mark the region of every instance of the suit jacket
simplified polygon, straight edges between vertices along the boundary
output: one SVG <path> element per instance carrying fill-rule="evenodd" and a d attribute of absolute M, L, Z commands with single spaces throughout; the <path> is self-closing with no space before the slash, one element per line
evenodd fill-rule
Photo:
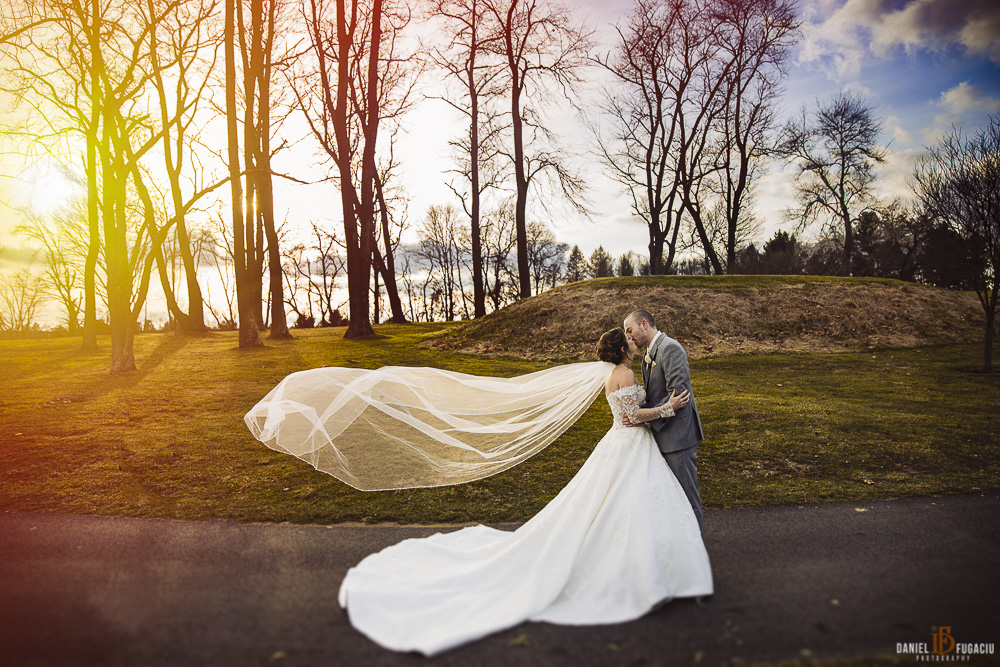
<path fill-rule="evenodd" d="M 649 365 L 643 357 L 642 371 L 646 394 L 646 400 L 642 407 L 655 407 L 666 403 L 675 389 L 679 395 L 686 390 L 690 392 L 690 401 L 672 417 L 656 419 L 648 423 L 661 452 L 668 453 L 683 450 L 696 445 L 703 439 L 703 431 L 691 384 L 688 358 L 682 346 L 674 339 L 664 335 L 657 337 L 646 353 L 654 362 Z"/>

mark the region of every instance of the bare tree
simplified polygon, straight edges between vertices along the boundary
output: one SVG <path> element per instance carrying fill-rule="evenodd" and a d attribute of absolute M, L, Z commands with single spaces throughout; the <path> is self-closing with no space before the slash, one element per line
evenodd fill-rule
<path fill-rule="evenodd" d="M 518 268 L 515 262 L 517 239 L 514 207 L 510 201 L 503 205 L 488 211 L 483 222 L 482 232 L 484 272 L 484 286 L 491 310 L 495 311 L 520 298 L 520 286 Z"/>
<path fill-rule="evenodd" d="M 149 113 L 151 81 L 157 71 L 175 72 L 177 58 L 157 60 L 152 35 L 159 27 L 174 23 L 182 7 L 177 3 L 142 3 L 84 2 L 80 0 L 48 0 L 31 5 L 51 18 L 47 25 L 35 33 L 24 33 L 13 51 L 16 65 L 14 96 L 38 111 L 55 137 L 83 136 L 87 142 L 86 171 L 90 187 L 89 212 L 91 250 L 88 257 L 84 345 L 88 345 L 97 254 L 94 244 L 100 244 L 106 266 L 108 315 L 111 337 L 112 373 L 135 369 L 133 347 L 135 324 L 145 302 L 154 253 L 177 220 L 176 216 L 165 217 L 155 208 L 148 185 L 148 162 L 166 133 L 174 130 L 183 117 L 180 109 L 160 118 Z"/>
<path fill-rule="evenodd" d="M 308 0 L 302 11 L 309 37 L 309 63 L 292 79 L 297 105 L 303 112 L 313 135 L 336 168 L 336 178 L 341 194 L 348 273 L 350 323 L 345 336 L 349 338 L 371 335 L 370 302 L 379 172 L 376 152 L 385 122 L 398 118 L 408 107 L 413 84 L 413 72 L 399 52 L 399 34 L 411 18 L 406 7 L 391 0 L 372 0 L 370 5 L 359 0 Z M 334 18 L 329 16 L 332 3 L 336 5 Z"/>
<path fill-rule="evenodd" d="M 276 77 L 287 69 L 297 56 L 298 44 L 291 41 L 297 29 L 292 23 L 291 3 L 287 0 L 242 0 L 235 6 L 241 59 L 241 102 L 243 113 L 243 149 L 246 175 L 245 180 L 244 208 L 247 260 L 252 274 L 261 278 L 253 282 L 255 301 L 268 302 L 270 307 L 268 339 L 291 339 L 285 316 L 284 282 L 279 234 L 275 222 L 272 159 L 286 144 L 272 145 L 272 139 L 293 107 L 286 98 L 288 94 L 279 86 L 273 85 Z M 267 299 L 263 297 L 265 265 L 268 281 Z M 263 320 L 258 306 L 254 312 L 261 324 Z"/>
<path fill-rule="evenodd" d="M 238 296 L 235 283 L 234 245 L 231 224 L 227 223 L 222 213 L 218 213 L 211 218 L 210 227 L 203 231 L 205 241 L 204 252 L 210 260 L 221 285 L 225 308 L 214 306 L 209 294 L 205 293 L 205 304 L 215 319 L 217 328 L 221 330 L 238 330 Z"/>
<path fill-rule="evenodd" d="M 457 83 L 461 93 L 453 98 L 446 96 L 441 98 L 468 119 L 468 130 L 463 138 L 450 142 L 459 154 L 458 171 L 466 182 L 463 187 L 448 184 L 461 202 L 470 224 L 474 317 L 485 316 L 485 290 L 482 241 L 482 198 L 484 193 L 497 185 L 501 172 L 497 164 L 498 148 L 495 143 L 503 127 L 499 121 L 499 112 L 494 103 L 498 92 L 496 88 L 502 65 L 496 58 L 499 33 L 491 20 L 497 16 L 488 9 L 488 0 L 436 0 L 433 11 L 435 15 L 442 18 L 450 39 L 447 47 L 435 50 L 431 56 L 435 65 Z"/>
<path fill-rule="evenodd" d="M 782 82 L 787 73 L 787 62 L 791 49 L 798 37 L 799 22 L 796 17 L 796 6 L 791 0 L 723 0 L 715 5 L 713 23 L 718 24 L 721 47 L 718 56 L 730 61 L 731 65 L 723 91 L 724 111 L 719 123 L 721 136 L 717 190 L 722 201 L 726 226 L 725 247 L 727 268 L 733 264 L 737 247 L 743 240 L 741 234 L 751 197 L 754 183 L 760 175 L 763 161 L 773 152 L 771 135 L 775 127 L 775 105 L 782 92 Z"/>
<path fill-rule="evenodd" d="M 440 302 L 440 311 L 446 321 L 453 321 L 464 291 L 462 281 L 461 233 L 456 209 L 452 205 L 430 207 L 424 223 L 419 232 L 420 238 L 418 256 L 422 258 L 428 268 L 427 280 Z"/>
<path fill-rule="evenodd" d="M 684 218 L 713 273 L 722 273 L 748 229 L 746 208 L 763 158 L 769 149 L 767 135 L 773 124 L 773 108 L 797 25 L 793 6 L 786 0 L 637 0 L 623 28 L 619 28 L 619 44 L 613 53 L 598 61 L 614 78 L 605 91 L 601 120 L 594 123 L 600 155 L 632 199 L 633 213 L 645 219 L 649 228 L 651 269 L 655 273 L 669 273 L 678 249 L 679 236 Z"/>
<path fill-rule="evenodd" d="M 724 271 L 717 249 L 720 245 L 709 227 L 708 218 L 711 214 L 711 178 L 720 169 L 718 156 L 721 147 L 716 137 L 726 109 L 725 88 L 734 66 L 733 60 L 719 57 L 721 41 L 725 32 L 714 20 L 710 3 L 690 2 L 674 41 L 676 81 L 685 82 L 675 90 L 673 114 L 678 120 L 678 140 L 675 151 L 675 166 L 684 212 L 688 214 L 693 233 L 700 245 L 710 272 L 718 274 Z"/>
<path fill-rule="evenodd" d="M 992 352 L 1000 287 L 1000 116 L 991 116 L 987 125 L 970 136 L 954 128 L 919 161 L 914 170 L 913 188 L 929 216 L 949 226 L 964 242 L 965 257 L 963 263 L 968 286 L 975 290 L 985 314 L 984 354 L 983 371 L 992 370 Z"/>
<path fill-rule="evenodd" d="M 60 304 L 64 312 L 67 330 L 71 334 L 78 334 L 82 311 L 83 289 L 83 274 L 85 270 L 88 245 L 87 213 L 85 202 L 77 200 L 45 217 L 29 211 L 21 211 L 27 221 L 14 229 L 15 233 L 33 241 L 38 245 L 43 261 L 44 271 L 40 276 L 47 298 Z"/>
<path fill-rule="evenodd" d="M 309 272 L 302 267 L 307 266 L 306 247 L 304 243 L 297 243 L 293 245 L 287 245 L 282 248 L 284 287 L 285 304 L 296 315 L 296 322 L 294 326 L 301 328 L 311 328 L 316 323 L 312 305 L 312 298 L 311 284 L 308 280 Z"/>
<path fill-rule="evenodd" d="M 380 275 L 385 286 L 391 312 L 390 321 L 399 324 L 408 322 L 403 310 L 397 283 L 396 258 L 400 243 L 402 232 L 406 225 L 407 207 L 408 202 L 401 189 L 392 185 L 393 170 L 397 165 L 394 161 L 391 148 L 399 127 L 391 128 L 389 145 L 390 149 L 388 159 L 381 164 L 377 174 L 375 185 L 377 227 L 372 252 L 374 268 L 375 307 L 374 320 L 379 322 L 379 279 Z"/>
<path fill-rule="evenodd" d="M 38 309 L 46 302 L 46 295 L 43 281 L 27 268 L 11 273 L 0 275 L 0 330 L 5 330 L 15 335 L 27 332 L 31 327 Z"/>
<path fill-rule="evenodd" d="M 801 220 L 800 229 L 818 220 L 825 222 L 825 229 L 843 239 L 843 270 L 851 273 L 854 251 L 853 225 L 858 216 L 873 199 L 872 187 L 876 177 L 875 167 L 885 162 L 888 150 L 878 144 L 878 138 L 884 123 L 875 117 L 874 110 L 860 96 L 848 93 L 839 93 L 826 105 L 818 105 L 811 117 L 804 108 L 799 119 L 788 122 L 782 132 L 786 137 L 779 149 L 797 168 L 796 192 L 798 207 L 790 213 Z"/>
<path fill-rule="evenodd" d="M 344 270 L 346 263 L 344 258 L 336 249 L 344 245 L 335 233 L 326 231 L 322 226 L 314 221 L 310 223 L 312 245 L 308 247 L 310 254 L 305 263 L 305 276 L 318 305 L 321 324 L 332 324 L 334 320 L 334 313 L 337 309 L 332 300 L 337 284 L 337 279 Z"/>
<path fill-rule="evenodd" d="M 718 106 L 705 106 L 706 100 L 693 98 L 695 92 L 706 88 L 700 82 L 713 53 L 705 42 L 710 33 L 704 27 L 703 12 L 689 0 L 637 0 L 624 28 L 619 28 L 619 43 L 614 52 L 598 62 L 615 77 L 605 90 L 601 111 L 610 128 L 596 128 L 599 152 L 614 177 L 631 197 L 633 213 L 645 220 L 648 227 L 651 270 L 654 274 L 669 272 L 675 258 L 685 200 L 685 181 L 688 193 L 698 190 L 690 170 L 698 170 L 701 163 L 690 156 L 698 137 L 704 137 L 705 115 Z"/>
<path fill-rule="evenodd" d="M 534 221 L 528 224 L 527 233 L 527 249 L 533 284 L 534 294 L 537 295 L 546 290 L 555 287 L 561 277 L 569 248 L 568 244 L 558 242 L 551 230 L 541 222 Z"/>
<path fill-rule="evenodd" d="M 514 211 L 519 293 L 520 298 L 531 297 L 531 276 L 527 248 L 527 211 L 529 188 L 542 174 L 550 178 L 569 202 L 582 212 L 588 211 L 583 198 L 583 181 L 568 167 L 565 155 L 553 145 L 553 135 L 542 124 L 538 110 L 546 95 L 551 97 L 553 92 L 568 95 L 580 81 L 591 50 L 591 32 L 575 23 L 567 9 L 551 0 L 490 0 L 489 9 L 502 34 L 495 47 L 506 63 L 505 86 L 510 103 L 511 139 L 509 158 L 513 167 L 516 190 Z"/>
<path fill-rule="evenodd" d="M 38 149 L 52 150 L 60 138 L 79 133 L 85 137 L 86 145 L 85 167 L 88 184 L 88 237 L 89 249 L 84 277 L 84 314 L 83 349 L 97 349 L 96 290 L 96 266 L 101 243 L 98 192 L 98 166 L 97 144 L 101 113 L 100 76 L 104 69 L 102 50 L 114 31 L 113 27 L 102 33 L 103 16 L 110 3 L 95 0 L 87 4 L 77 0 L 50 0 L 39 2 L 13 0 L 5 5 L 7 10 L 0 15 L 4 25 L 0 42 L 6 46 L 7 72 L 0 79 L 0 87 L 12 96 L 15 104 L 27 106 L 33 112 L 23 117 L 41 121 L 14 129 L 8 124 L 10 117 L 4 119 L 5 133 L 28 141 L 30 156 Z M 116 14 L 111 10 L 113 26 Z"/>
<path fill-rule="evenodd" d="M 206 94 L 218 51 L 218 39 L 210 34 L 209 23 L 217 17 L 215 0 L 190 0 L 181 4 L 162 21 L 151 22 L 149 32 L 150 75 L 161 122 L 161 149 L 169 192 L 163 196 L 174 222 L 173 238 L 183 267 L 187 293 L 188 313 L 182 312 L 174 295 L 172 286 L 162 279 L 166 273 L 162 258 L 157 250 L 161 281 L 171 314 L 177 321 L 182 332 L 199 333 L 205 330 L 203 298 L 188 229 L 188 214 L 192 198 L 199 198 L 204 186 L 199 180 L 198 164 L 193 158 L 198 132 L 199 104 Z M 156 16 L 154 0 L 145 0 L 147 17 Z"/>
<path fill-rule="evenodd" d="M 233 247 L 233 258 L 239 329 L 239 347 L 244 348 L 263 347 L 263 342 L 260 337 L 260 275 L 254 271 L 255 259 L 256 236 L 244 221 L 244 190 L 242 178 L 238 124 L 236 46 L 237 6 L 238 0 L 224 0 L 225 106 L 225 115 L 227 123 L 227 161 L 229 173 Z"/>

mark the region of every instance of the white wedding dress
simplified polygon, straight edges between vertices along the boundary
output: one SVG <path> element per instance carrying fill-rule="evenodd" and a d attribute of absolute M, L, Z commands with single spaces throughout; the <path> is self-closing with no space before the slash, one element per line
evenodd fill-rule
<path fill-rule="evenodd" d="M 644 398 L 642 386 L 633 384 L 607 396 L 615 421 L 576 475 L 547 506 L 513 533 L 480 525 L 420 539 L 408 539 L 369 556 L 348 571 L 338 596 L 355 628 L 385 648 L 433 655 L 529 620 L 574 625 L 617 623 L 636 619 L 668 599 L 708 595 L 714 592 L 710 564 L 692 508 L 646 427 L 624 427 L 621 415 L 634 411 Z"/>

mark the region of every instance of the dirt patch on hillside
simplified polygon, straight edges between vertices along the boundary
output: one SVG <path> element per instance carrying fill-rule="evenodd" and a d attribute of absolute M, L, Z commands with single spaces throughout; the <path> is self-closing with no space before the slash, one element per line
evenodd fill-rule
<path fill-rule="evenodd" d="M 951 343 L 974 343 L 982 340 L 982 311 L 974 295 L 894 281 L 876 283 L 848 279 L 822 282 L 795 282 L 757 286 L 684 287 L 671 285 L 668 277 L 659 285 L 647 278 L 630 287 L 627 280 L 618 280 L 603 288 L 578 282 L 517 303 L 422 344 L 485 356 L 514 356 L 537 360 L 592 359 L 595 344 L 603 331 L 621 325 L 626 314 L 641 306 L 653 313 L 661 330 L 682 342 L 691 358 L 765 352 L 820 353 L 869 350 Z"/>

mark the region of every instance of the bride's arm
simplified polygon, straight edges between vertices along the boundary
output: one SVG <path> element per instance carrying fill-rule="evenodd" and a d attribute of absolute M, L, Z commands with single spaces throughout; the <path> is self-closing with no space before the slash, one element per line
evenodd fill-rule
<path fill-rule="evenodd" d="M 689 399 L 689 395 L 686 391 L 679 395 L 674 391 L 670 398 L 658 406 L 647 408 L 639 408 L 638 398 L 633 396 L 628 397 L 623 400 L 626 422 L 635 425 L 659 419 L 669 418 L 675 416 L 675 410 L 686 405 Z"/>

